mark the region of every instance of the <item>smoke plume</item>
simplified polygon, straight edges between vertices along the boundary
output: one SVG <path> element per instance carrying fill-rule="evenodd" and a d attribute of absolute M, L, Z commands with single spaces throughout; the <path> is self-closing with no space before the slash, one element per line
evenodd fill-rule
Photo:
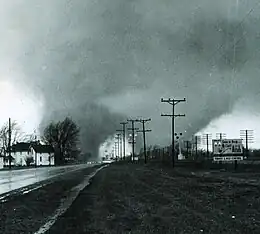
<path fill-rule="evenodd" d="M 177 131 L 186 130 L 187 137 L 195 133 L 223 114 L 231 112 L 234 106 L 241 98 L 254 97 L 259 99 L 260 80 L 258 76 L 259 58 L 259 7 L 256 0 L 241 1 L 225 0 L 199 0 L 195 1 L 185 0 L 160 1 L 150 0 L 96 0 L 92 1 L 76 0 L 46 0 L 8 1 L 1 0 L 1 13 L 3 20 L 0 27 L 2 40 L 1 53 L 2 62 L 0 69 L 1 74 L 13 74 L 11 78 L 18 86 L 26 87 L 28 91 L 43 97 L 45 105 L 42 127 L 50 121 L 69 115 L 78 122 L 82 130 L 82 146 L 84 150 L 95 152 L 100 144 L 120 127 L 119 122 L 131 117 L 151 117 L 152 121 L 149 126 L 153 131 L 148 137 L 149 143 L 164 144 L 170 143 L 170 122 L 164 117 L 160 117 L 161 112 L 168 113 L 172 110 L 169 105 L 160 103 L 161 97 L 187 97 L 187 102 L 176 106 L 177 113 L 185 113 L 186 117 L 177 120 Z"/>

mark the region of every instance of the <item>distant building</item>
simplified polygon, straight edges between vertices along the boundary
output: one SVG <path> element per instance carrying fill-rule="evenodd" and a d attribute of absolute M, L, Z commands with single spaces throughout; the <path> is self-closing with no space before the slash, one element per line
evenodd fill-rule
<path fill-rule="evenodd" d="M 21 142 L 17 143 L 12 146 L 11 155 L 13 158 L 11 165 L 16 166 L 26 166 L 29 161 L 30 161 L 29 165 L 35 165 L 39 166 L 44 165 L 54 165 L 54 150 L 51 146 L 47 145 L 42 145 L 40 141 L 37 141 L 33 142 L 28 142 L 30 143 L 25 142 Z"/>
<path fill-rule="evenodd" d="M 53 147 L 49 145 L 44 145 L 38 144 L 36 145 L 31 145 L 30 147 L 30 151 L 29 155 L 34 158 L 34 162 L 36 161 L 38 166 L 47 165 L 54 165 L 54 151 Z"/>
<path fill-rule="evenodd" d="M 0 156 L 0 169 L 4 168 L 4 157 L 1 153 Z"/>
<path fill-rule="evenodd" d="M 12 144 L 11 155 L 13 158 L 13 159 L 11 163 L 12 166 L 26 166 L 26 158 L 30 157 L 30 152 L 29 150 L 32 143 L 20 142 L 13 145 Z M 9 164 L 8 161 L 7 164 Z"/>

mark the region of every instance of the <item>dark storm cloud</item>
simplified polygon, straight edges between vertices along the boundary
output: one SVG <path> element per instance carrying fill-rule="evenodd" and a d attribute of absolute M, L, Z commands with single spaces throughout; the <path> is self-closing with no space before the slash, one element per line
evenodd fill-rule
<path fill-rule="evenodd" d="M 259 38 L 259 8 L 254 1 L 242 1 L 236 6 L 235 1 L 183 0 L 165 1 L 147 0 L 136 1 L 112 0 L 102 0 L 88 1 L 80 0 L 70 1 L 66 0 L 44 1 L 34 0 L 8 4 L 10 8 L 6 15 L 12 23 L 8 24 L 17 34 L 18 48 L 10 54 L 18 56 L 13 62 L 24 77 L 24 83 L 34 91 L 42 93 L 46 102 L 44 122 L 64 116 L 68 114 L 77 120 L 82 129 L 82 144 L 86 149 L 91 147 L 94 151 L 101 142 L 114 132 L 119 121 L 129 116 L 137 116 L 152 117 L 151 127 L 157 133 L 150 135 L 149 140 L 154 143 L 166 143 L 169 139 L 169 122 L 159 116 L 161 111 L 168 112 L 170 108 L 159 103 L 161 97 L 187 97 L 187 103 L 177 107 L 179 112 L 186 113 L 187 117 L 179 120 L 177 129 L 187 129 L 187 134 L 193 134 L 204 127 L 212 120 L 231 110 L 239 98 L 258 92 L 259 82 L 257 65 Z"/>

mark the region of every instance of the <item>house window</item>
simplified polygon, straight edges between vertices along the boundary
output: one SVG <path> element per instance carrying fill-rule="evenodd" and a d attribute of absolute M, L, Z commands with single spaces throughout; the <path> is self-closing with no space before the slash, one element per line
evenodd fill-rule
<path fill-rule="evenodd" d="M 42 156 L 40 156 L 40 162 L 42 162 Z"/>

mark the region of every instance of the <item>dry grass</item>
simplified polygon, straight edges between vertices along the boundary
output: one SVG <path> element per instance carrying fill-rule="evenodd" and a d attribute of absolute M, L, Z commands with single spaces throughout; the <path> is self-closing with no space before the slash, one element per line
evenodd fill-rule
<path fill-rule="evenodd" d="M 153 166 L 145 166 L 128 164 L 124 165 L 119 165 L 115 164 L 99 172 L 93 180 L 91 186 L 83 191 L 68 211 L 55 225 L 50 232 L 51 234 L 66 233 L 86 233 L 90 234 L 105 233 L 165 233 L 163 234 L 183 233 L 187 234 L 192 233 L 260 233 L 259 198 L 259 187 L 247 185 L 239 185 L 220 179 L 215 179 L 202 177 L 188 176 L 184 173 L 174 173 L 170 170 L 166 169 L 162 170 Z"/>

